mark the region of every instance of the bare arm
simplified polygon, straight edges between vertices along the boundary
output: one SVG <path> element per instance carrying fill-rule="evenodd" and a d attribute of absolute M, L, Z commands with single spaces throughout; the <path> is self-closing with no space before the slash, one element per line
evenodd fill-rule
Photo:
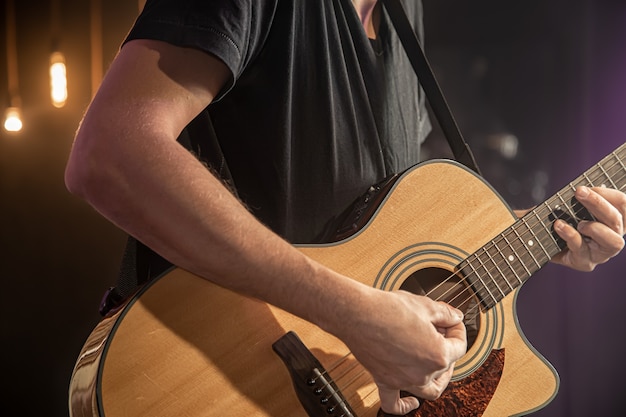
<path fill-rule="evenodd" d="M 66 182 L 69 189 L 86 200 L 104 216 L 178 266 L 223 286 L 263 300 L 310 321 L 341 338 L 372 373 L 380 388 L 381 404 L 387 412 L 402 414 L 417 406 L 417 399 L 399 399 L 398 390 L 403 389 L 426 398 L 437 398 L 450 380 L 454 362 L 465 352 L 465 332 L 459 312 L 429 299 L 402 292 L 389 293 L 368 287 L 314 262 L 260 224 L 207 169 L 175 141 L 183 128 L 211 102 L 230 75 L 224 64 L 208 54 L 153 41 L 134 41 L 125 45 L 111 67 L 79 128 L 66 170 Z"/>
<path fill-rule="evenodd" d="M 124 230 L 133 235 L 175 264 L 227 287 L 279 304 L 279 298 L 293 299 L 288 293 L 297 289 L 282 285 L 275 290 L 271 287 L 273 280 L 258 286 L 259 269 L 248 269 L 250 265 L 265 265 L 269 268 L 286 268 L 312 275 L 314 266 L 274 235 L 265 230 L 201 163 L 175 141 L 184 126 L 209 104 L 230 74 L 221 62 L 199 51 L 172 47 L 162 43 L 147 41 L 134 41 L 125 46 L 111 67 L 97 95 L 91 104 L 79 128 L 66 171 L 68 189 L 84 198 L 103 215 Z M 284 264 L 271 266 L 267 263 L 267 254 L 272 254 L 271 259 L 284 260 Z M 267 270 L 268 276 L 277 275 L 277 271 Z M 201 84 L 198 77 L 207 77 Z"/>

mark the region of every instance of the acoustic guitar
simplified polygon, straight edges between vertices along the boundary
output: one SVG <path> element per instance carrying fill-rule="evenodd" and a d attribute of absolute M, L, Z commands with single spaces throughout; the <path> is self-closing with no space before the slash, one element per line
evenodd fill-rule
<path fill-rule="evenodd" d="M 516 298 L 522 285 L 565 246 L 551 226 L 558 217 L 573 224 L 592 217 L 573 196 L 579 185 L 612 187 L 623 191 L 626 187 L 626 144 L 624 144 L 519 220 L 489 184 L 458 163 L 441 159 L 417 165 L 381 186 L 373 187 L 355 211 L 357 219 L 346 222 L 341 239 L 327 244 L 297 246 L 302 252 L 328 266 L 367 285 L 387 291 L 403 289 L 448 302 L 464 311 L 468 335 L 468 351 L 456 364 L 452 381 L 439 399 L 425 402 L 407 416 L 432 417 L 436 416 L 499 417 L 532 413 L 548 404 L 557 393 L 559 379 L 556 371 L 530 344 L 521 331 L 516 315 Z M 268 416 L 272 417 L 383 416 L 374 381 L 341 341 L 314 325 L 273 306 L 230 291 L 174 266 L 145 286 L 120 307 L 101 320 L 83 346 L 74 369 L 68 394 L 71 417 L 101 417 Z"/>

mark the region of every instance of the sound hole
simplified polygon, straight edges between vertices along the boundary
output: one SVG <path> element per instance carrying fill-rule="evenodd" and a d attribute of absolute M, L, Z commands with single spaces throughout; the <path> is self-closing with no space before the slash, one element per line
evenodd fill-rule
<path fill-rule="evenodd" d="M 476 339 L 478 332 L 480 323 L 479 318 L 479 307 L 478 302 L 471 289 L 457 276 L 446 270 L 438 268 L 426 268 L 413 273 L 407 278 L 401 286 L 400 289 L 419 295 L 425 295 L 434 300 L 443 301 L 463 311 L 464 315 L 464 321 L 467 331 L 467 339 L 468 349 L 472 346 Z"/>

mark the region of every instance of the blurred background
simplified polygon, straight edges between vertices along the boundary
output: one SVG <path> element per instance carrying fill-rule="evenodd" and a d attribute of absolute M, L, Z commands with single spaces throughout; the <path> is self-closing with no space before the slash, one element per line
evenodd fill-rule
<path fill-rule="evenodd" d="M 22 130 L 11 133 L 0 127 L 0 250 L 2 366 L 1 415 L 67 417 L 67 391 L 72 368 L 84 341 L 99 319 L 97 309 L 103 291 L 115 282 L 125 235 L 64 189 L 63 168 L 80 118 L 142 4 L 140 0 L 19 0 L 2 0 L 0 38 L 0 115 L 13 106 L 21 111 Z M 458 122 L 487 179 L 513 208 L 525 208 L 541 202 L 626 141 L 626 0 L 474 1 L 424 0 L 427 54 Z M 523 286 L 518 299 L 519 322 L 530 342 L 557 368 L 561 378 L 560 392 L 553 402 L 534 415 L 546 417 L 622 416 L 626 408 L 623 402 L 624 349 L 623 296 L 626 289 L 626 252 L 591 273 L 578 273 L 553 265 L 546 266 Z M 51 103 L 49 70 L 54 51 L 54 61 L 66 63 L 67 97 L 64 103 Z M 425 144 L 428 157 L 447 156 L 448 149 L 437 128 Z"/>

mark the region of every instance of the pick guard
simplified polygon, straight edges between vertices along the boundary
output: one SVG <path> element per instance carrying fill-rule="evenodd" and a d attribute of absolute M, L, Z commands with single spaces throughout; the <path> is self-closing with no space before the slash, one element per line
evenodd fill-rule
<path fill-rule="evenodd" d="M 498 349 L 491 352 L 485 362 L 478 370 L 462 380 L 451 382 L 440 398 L 434 401 L 420 400 L 421 404 L 419 408 L 405 415 L 405 417 L 428 417 L 443 416 L 474 417 L 483 415 L 496 390 L 502 375 L 505 358 L 505 349 Z M 390 417 L 392 416 L 379 410 L 377 417 Z"/>

